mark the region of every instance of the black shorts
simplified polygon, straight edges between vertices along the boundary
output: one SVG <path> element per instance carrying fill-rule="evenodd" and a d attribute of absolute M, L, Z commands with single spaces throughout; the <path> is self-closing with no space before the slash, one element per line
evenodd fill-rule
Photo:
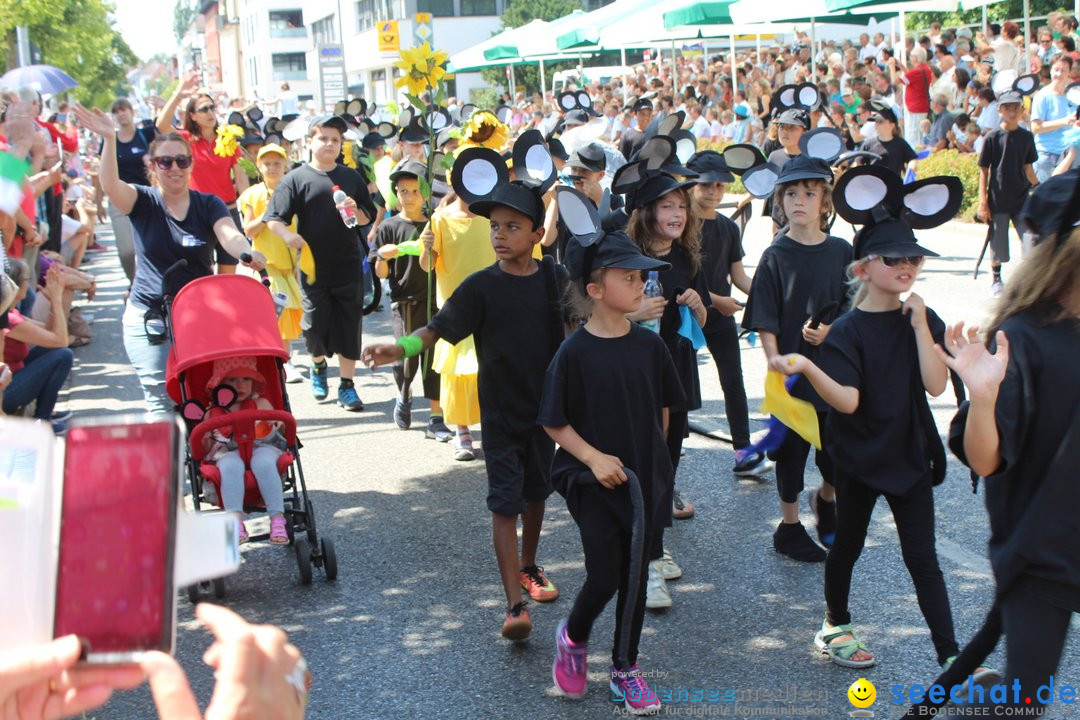
<path fill-rule="evenodd" d="M 528 502 L 545 500 L 551 493 L 550 470 L 554 454 L 554 443 L 542 428 L 537 428 L 526 435 L 510 437 L 504 436 L 492 437 L 485 431 L 483 451 L 488 478 L 488 489 L 487 507 L 495 514 L 512 516 L 524 513 Z"/>
<path fill-rule="evenodd" d="M 356 360 L 360 358 L 363 302 L 363 288 L 360 276 L 345 284 L 329 285 L 302 285 L 302 317 L 301 326 L 308 352 L 314 356 L 331 356 L 337 353 L 348 359 Z"/>
<path fill-rule="evenodd" d="M 221 246 L 220 242 L 215 241 L 215 260 L 218 265 L 234 266 L 239 264 L 239 260 L 231 255 Z M 239 231 L 243 234 L 244 232 L 241 218 L 238 209 L 232 206 L 229 210 L 230 215 Z"/>

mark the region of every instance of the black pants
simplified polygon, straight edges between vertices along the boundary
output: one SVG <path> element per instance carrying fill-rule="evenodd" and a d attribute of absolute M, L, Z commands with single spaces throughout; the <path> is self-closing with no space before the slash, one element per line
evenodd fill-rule
<path fill-rule="evenodd" d="M 1020 681 L 1019 707 L 1037 707 L 1047 704 L 1047 691 L 1043 690 L 1042 698 L 1037 697 L 1040 686 L 1049 684 L 1049 678 L 1057 672 L 1073 612 L 1080 612 L 1077 589 L 1029 576 L 1020 576 L 1000 599 L 1003 626 L 1006 639 L 1006 655 L 1005 682 L 1009 687 L 1009 702 L 1013 701 L 1011 686 L 1015 678 Z M 1067 682 L 1066 678 L 1055 678 L 1054 703 L 1061 704 L 1060 687 Z M 1031 705 L 1024 703 L 1027 697 L 1031 697 Z"/>
<path fill-rule="evenodd" d="M 914 584 L 919 605 L 930 630 L 939 665 L 958 652 L 947 591 L 936 553 L 935 540 L 933 489 L 928 481 L 923 488 L 915 491 L 908 497 L 884 495 L 894 516 L 904 561 Z M 825 564 L 825 594 L 828 621 L 834 625 L 851 623 L 848 605 L 853 568 L 863 549 L 872 512 L 880 493 L 853 477 L 843 476 L 837 484 L 837 534 Z"/>
<path fill-rule="evenodd" d="M 637 560 L 639 582 L 636 587 L 629 587 L 631 564 L 632 509 L 629 489 L 626 484 L 610 490 L 595 483 L 574 485 L 568 507 L 578 527 L 585 555 L 586 579 L 575 600 L 568 618 L 567 632 L 573 642 L 584 642 L 588 640 L 593 624 L 612 597 L 617 593 L 612 662 L 618 669 L 626 669 L 636 663 L 645 610 L 645 590 L 648 571 L 647 553 Z M 626 657 L 618 658 L 620 642 L 627 633 L 629 637 Z M 627 617 L 625 610 L 630 599 L 634 600 L 632 613 Z M 649 529 L 646 523 L 645 548 L 650 547 Z"/>
<path fill-rule="evenodd" d="M 673 469 L 673 481 L 670 492 L 658 499 L 658 506 L 672 507 L 674 487 L 674 475 L 678 468 L 682 449 L 683 442 L 688 432 L 688 411 L 669 412 L 668 430 L 666 441 L 670 459 Z M 651 542 L 645 546 L 648 550 L 647 555 L 649 560 L 655 560 L 661 558 L 663 550 L 663 537 L 665 526 L 658 526 L 650 536 Z M 666 526 L 670 526 L 670 518 L 669 520 Z"/>
<path fill-rule="evenodd" d="M 775 472 L 778 490 L 781 500 L 788 503 L 797 502 L 800 494 L 804 488 L 804 473 L 811 445 L 794 431 L 789 430 L 783 444 L 771 457 L 775 460 Z M 834 466 L 826 450 L 822 449 L 815 452 L 815 462 L 825 482 L 834 485 Z M 823 446 L 825 442 L 826 413 L 818 412 L 818 420 Z"/>
<path fill-rule="evenodd" d="M 715 322 L 717 328 L 705 333 L 706 342 L 717 368 L 725 402 L 725 410 L 734 447 L 736 450 L 746 447 L 750 444 L 749 417 L 747 400 L 742 371 L 738 333 L 733 320 L 717 313 L 710 319 L 710 323 Z"/>
<path fill-rule="evenodd" d="M 419 355 L 398 362 L 393 365 L 393 374 L 402 400 L 409 401 L 412 397 L 411 386 L 419 368 L 424 368 L 422 380 L 424 398 L 438 402 L 440 395 L 440 376 L 432 367 L 433 348 Z M 424 306 L 424 300 L 417 301 L 395 302 L 391 304 L 391 315 L 394 337 L 399 338 L 410 334 L 418 328 L 426 326 L 430 318 Z"/>
<path fill-rule="evenodd" d="M 54 195 L 52 187 L 48 187 L 43 195 L 45 201 L 46 217 L 48 224 L 48 236 L 41 248 L 59 253 L 62 248 L 62 225 L 63 195 Z"/>

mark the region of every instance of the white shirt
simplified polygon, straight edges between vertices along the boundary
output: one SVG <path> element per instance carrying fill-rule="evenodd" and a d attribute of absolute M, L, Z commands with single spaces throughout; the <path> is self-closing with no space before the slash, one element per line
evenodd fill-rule
<path fill-rule="evenodd" d="M 860 49 L 859 56 L 859 61 L 864 61 L 868 59 L 872 59 L 876 57 L 879 51 L 879 47 L 871 43 L 869 43 Z"/>
<path fill-rule="evenodd" d="M 704 116 L 699 115 L 691 127 L 691 132 L 698 138 L 709 138 L 711 130 L 709 123 Z"/>

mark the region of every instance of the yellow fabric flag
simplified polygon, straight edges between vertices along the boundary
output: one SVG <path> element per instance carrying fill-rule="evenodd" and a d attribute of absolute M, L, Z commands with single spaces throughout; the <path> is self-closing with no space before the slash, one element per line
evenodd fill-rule
<path fill-rule="evenodd" d="M 781 422 L 819 450 L 822 446 L 816 410 L 810 402 L 792 397 L 786 387 L 784 377 L 778 372 L 769 370 L 766 377 L 764 400 L 761 407 L 761 412 L 775 416 Z"/>

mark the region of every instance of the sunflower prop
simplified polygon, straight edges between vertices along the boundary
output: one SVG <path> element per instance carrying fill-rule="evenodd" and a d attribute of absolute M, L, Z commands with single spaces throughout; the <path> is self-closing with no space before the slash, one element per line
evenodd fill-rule
<path fill-rule="evenodd" d="M 468 147 L 485 147 L 500 153 L 509 142 L 510 132 L 508 126 L 501 122 L 493 112 L 487 111 L 477 111 L 472 114 L 461 132 L 461 142 L 458 147 L 455 154 L 459 153 Z"/>
<path fill-rule="evenodd" d="M 419 47 L 400 50 L 401 60 L 393 64 L 404 72 L 403 76 L 394 83 L 397 88 L 407 88 L 410 101 L 418 107 L 424 107 L 419 100 L 419 96 L 429 89 L 435 89 L 446 73 L 447 53 L 441 50 L 432 50 L 429 43 L 425 43 Z"/>
<path fill-rule="evenodd" d="M 239 147 L 239 139 L 245 135 L 244 129 L 239 126 L 231 124 L 222 124 L 217 127 L 217 136 L 213 150 L 215 154 L 221 157 L 231 157 L 235 156 Z"/>

